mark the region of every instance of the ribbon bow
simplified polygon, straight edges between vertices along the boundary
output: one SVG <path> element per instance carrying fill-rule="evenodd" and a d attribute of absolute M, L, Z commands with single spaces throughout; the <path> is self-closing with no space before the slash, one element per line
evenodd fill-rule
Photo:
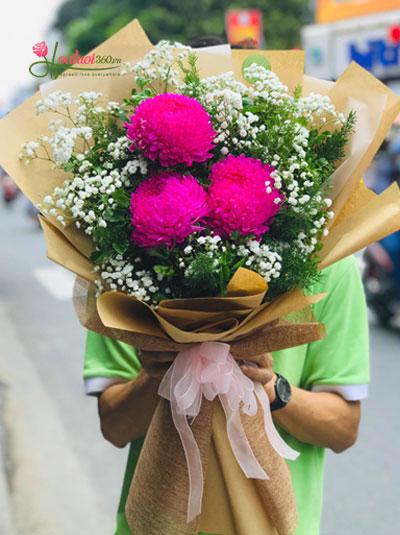
<path fill-rule="evenodd" d="M 258 410 L 257 397 L 264 414 L 264 425 L 266 434 L 272 446 L 278 454 L 287 459 L 294 460 L 300 455 L 288 446 L 279 435 L 273 424 L 268 397 L 261 383 L 255 383 L 243 374 L 232 355 L 228 344 L 216 342 L 206 342 L 189 347 L 179 353 L 161 382 L 158 393 L 170 401 L 173 421 L 180 437 L 188 466 L 189 486 L 187 520 L 188 524 L 201 513 L 204 478 L 199 449 L 187 419 L 193 419 L 199 414 L 203 395 L 207 400 L 212 401 L 218 396 L 224 410 L 227 421 L 227 434 L 236 459 L 247 478 L 270 479 L 254 455 L 242 425 L 240 417 L 240 409 L 249 416 L 255 416 Z"/>

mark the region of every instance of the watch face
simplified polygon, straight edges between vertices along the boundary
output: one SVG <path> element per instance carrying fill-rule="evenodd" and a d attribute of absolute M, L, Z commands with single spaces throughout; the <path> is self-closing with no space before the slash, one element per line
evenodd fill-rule
<path fill-rule="evenodd" d="M 276 384 L 276 388 L 278 397 L 280 398 L 282 402 L 287 403 L 288 403 L 291 397 L 291 389 L 290 385 L 286 379 L 284 377 L 280 376 L 277 381 Z"/>

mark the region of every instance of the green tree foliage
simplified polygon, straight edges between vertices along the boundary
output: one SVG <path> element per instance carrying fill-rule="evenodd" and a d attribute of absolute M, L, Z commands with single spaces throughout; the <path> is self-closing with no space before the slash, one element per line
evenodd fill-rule
<path fill-rule="evenodd" d="M 138 18 L 152 41 L 157 42 L 162 39 L 172 39 L 184 42 L 195 36 L 203 34 L 215 34 L 224 35 L 224 13 L 227 8 L 260 8 L 264 14 L 264 26 L 267 48 L 274 49 L 291 48 L 299 45 L 299 31 L 302 25 L 309 20 L 308 0 L 242 0 L 238 3 L 227 0 L 68 0 L 59 9 L 54 27 L 62 31 L 65 40 L 71 51 L 78 49 L 81 53 L 85 53 L 113 34 L 135 17 Z"/>

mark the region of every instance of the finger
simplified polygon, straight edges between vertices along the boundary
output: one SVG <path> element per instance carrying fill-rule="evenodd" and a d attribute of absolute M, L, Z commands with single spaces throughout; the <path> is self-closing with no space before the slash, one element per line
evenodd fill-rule
<path fill-rule="evenodd" d="M 260 367 L 272 367 L 272 361 L 273 363 L 272 355 L 269 353 L 264 353 L 259 355 L 251 356 L 246 356 L 246 360 L 256 363 Z"/>
<path fill-rule="evenodd" d="M 273 377 L 273 373 L 272 369 L 262 368 L 256 368 L 249 366 L 244 366 L 241 366 L 242 372 L 249 378 L 254 381 L 259 382 L 263 384 L 267 384 Z"/>

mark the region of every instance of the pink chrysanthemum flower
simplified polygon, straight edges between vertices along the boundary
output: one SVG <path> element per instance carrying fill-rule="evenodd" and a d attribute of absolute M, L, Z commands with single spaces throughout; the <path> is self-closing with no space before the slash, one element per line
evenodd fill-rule
<path fill-rule="evenodd" d="M 165 167 L 183 164 L 190 166 L 195 162 L 204 162 L 212 157 L 211 151 L 214 147 L 213 141 L 216 135 L 211 123 L 211 116 L 196 99 L 182 95 L 165 93 L 148 99 L 142 102 L 131 117 L 129 122 L 125 123 L 127 130 L 127 136 L 132 142 L 130 150 L 141 150 L 145 156 L 152 160 L 159 159 L 160 164 Z"/>
<path fill-rule="evenodd" d="M 131 197 L 131 219 L 134 229 L 132 233 L 132 240 L 138 245 L 145 248 L 149 248 L 163 245 L 172 246 L 177 243 L 182 243 L 190 234 L 203 229 L 197 222 L 208 214 L 207 195 L 203 187 L 191 175 L 183 176 L 171 173 L 163 173 L 152 177 L 141 183 Z"/>
<path fill-rule="evenodd" d="M 254 234 L 258 239 L 269 230 L 268 224 L 279 210 L 281 198 L 279 192 L 274 186 L 274 181 L 271 175 L 274 168 L 254 158 L 247 157 L 243 155 L 237 156 L 229 155 L 223 160 L 213 165 L 211 169 L 209 193 L 209 200 L 211 227 L 220 235 L 229 236 L 233 231 L 237 231 L 242 235 Z"/>

